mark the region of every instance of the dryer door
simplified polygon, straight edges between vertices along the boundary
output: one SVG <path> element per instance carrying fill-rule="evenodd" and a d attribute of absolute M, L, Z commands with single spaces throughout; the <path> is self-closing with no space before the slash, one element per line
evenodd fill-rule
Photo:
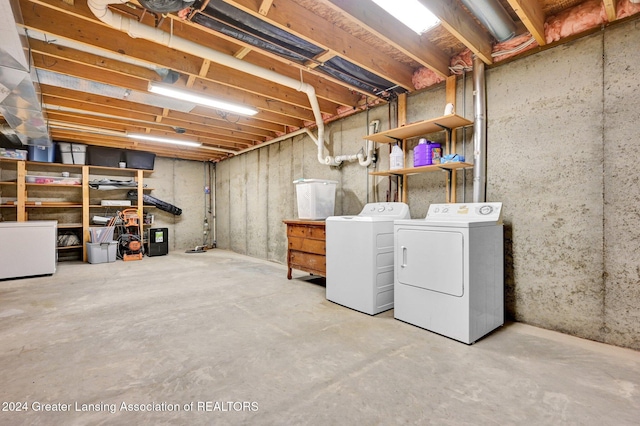
<path fill-rule="evenodd" d="M 396 273 L 399 284 L 404 284 L 459 297 L 464 294 L 464 235 L 458 231 L 414 229 L 399 228 L 396 235 Z"/>

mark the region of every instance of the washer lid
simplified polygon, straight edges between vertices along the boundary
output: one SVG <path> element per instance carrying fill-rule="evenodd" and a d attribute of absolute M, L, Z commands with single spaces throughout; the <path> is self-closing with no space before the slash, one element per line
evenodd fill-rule
<path fill-rule="evenodd" d="M 426 222 L 460 224 L 480 223 L 486 225 L 495 225 L 502 224 L 502 203 L 497 202 L 491 203 L 461 203 L 439 204 L 431 204 L 425 219 Z"/>

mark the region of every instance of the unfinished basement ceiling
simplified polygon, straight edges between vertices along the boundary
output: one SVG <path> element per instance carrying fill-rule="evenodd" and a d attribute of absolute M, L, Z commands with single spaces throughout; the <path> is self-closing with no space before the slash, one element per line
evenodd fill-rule
<path fill-rule="evenodd" d="M 392 100 L 400 93 L 410 93 L 442 82 L 445 78 L 471 67 L 471 54 L 476 54 L 490 67 L 514 55 L 521 55 L 597 31 L 601 26 L 637 17 L 640 5 L 627 0 L 541 0 L 535 1 L 497 0 L 517 26 L 516 38 L 500 44 L 460 0 L 421 0 L 443 23 L 419 37 L 369 0 L 206 0 L 193 3 L 189 9 L 162 15 L 145 9 L 135 2 L 109 6 L 113 12 L 178 37 L 314 86 L 324 121 Z M 144 39 L 134 38 L 99 21 L 83 0 L 0 0 L 17 4 L 23 16 L 18 28 L 27 34 L 34 65 L 39 74 L 42 102 L 53 140 L 153 151 L 162 156 L 214 162 L 306 126 L 315 132 L 316 122 L 307 95 L 285 86 Z M 182 102 L 161 101 L 147 92 L 148 83 L 164 81 L 194 92 L 253 107 L 259 111 L 254 117 L 240 116 Z M 200 141 L 203 147 L 191 148 L 131 141 L 125 133 L 141 133 Z"/>

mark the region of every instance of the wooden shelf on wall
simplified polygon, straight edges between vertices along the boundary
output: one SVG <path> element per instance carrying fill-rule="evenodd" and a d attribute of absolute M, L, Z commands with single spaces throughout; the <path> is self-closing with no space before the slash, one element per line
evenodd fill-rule
<path fill-rule="evenodd" d="M 365 139 L 380 143 L 395 143 L 403 140 L 417 137 L 428 134 L 434 133 L 448 129 L 453 129 L 473 125 L 473 122 L 456 114 L 452 114 L 418 122 L 366 136 Z"/>
<path fill-rule="evenodd" d="M 28 187 L 45 187 L 66 188 L 82 188 L 82 184 L 55 184 L 35 183 L 26 183 L 24 184 Z"/>
<path fill-rule="evenodd" d="M 380 176 L 387 176 L 400 175 L 404 176 L 409 175 L 448 170 L 456 170 L 460 169 L 473 168 L 473 164 L 462 162 L 451 162 L 453 163 L 448 163 L 416 167 L 405 168 L 382 171 L 374 172 L 370 172 L 369 175 Z"/>

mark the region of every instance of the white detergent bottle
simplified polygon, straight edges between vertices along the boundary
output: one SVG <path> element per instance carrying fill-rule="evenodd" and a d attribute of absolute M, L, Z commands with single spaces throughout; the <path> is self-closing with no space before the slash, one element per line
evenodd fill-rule
<path fill-rule="evenodd" d="M 393 145 L 390 155 L 390 170 L 399 169 L 404 168 L 404 155 L 402 149 L 397 145 Z"/>

